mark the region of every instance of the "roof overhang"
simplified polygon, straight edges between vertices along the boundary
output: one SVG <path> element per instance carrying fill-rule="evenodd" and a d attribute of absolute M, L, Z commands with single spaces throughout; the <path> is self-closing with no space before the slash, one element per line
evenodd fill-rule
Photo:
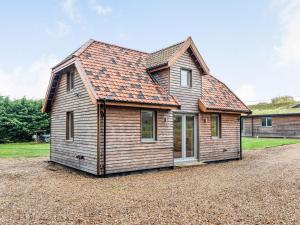
<path fill-rule="evenodd" d="M 281 113 L 283 114 L 254 114 L 254 115 L 252 114 L 245 116 L 242 117 L 249 118 L 265 117 L 283 117 L 296 116 L 300 116 L 300 113 L 283 113 L 285 114 Z"/>
<path fill-rule="evenodd" d="M 252 112 L 250 111 L 248 111 L 236 109 L 231 109 L 219 108 L 215 108 L 207 107 L 199 98 L 198 102 L 199 110 L 204 113 L 220 113 L 237 114 L 248 114 Z"/>
<path fill-rule="evenodd" d="M 185 52 L 190 48 L 195 59 L 199 64 L 204 74 L 209 74 L 209 69 L 203 58 L 199 52 L 193 41 L 191 37 L 189 37 L 184 43 L 174 56 L 169 60 L 168 65 L 170 67 L 174 65 L 181 55 Z"/>
<path fill-rule="evenodd" d="M 108 106 L 114 106 L 127 107 L 140 108 L 157 109 L 165 110 L 180 109 L 180 105 L 175 105 L 157 104 L 147 103 L 129 102 L 119 101 L 103 99 L 102 100 L 98 100 L 98 101 L 100 104 L 104 102 L 105 100 L 105 104 Z"/>
<path fill-rule="evenodd" d="M 87 80 L 87 76 L 79 61 L 76 57 L 74 57 L 60 65 L 57 66 L 52 69 L 51 77 L 49 82 L 48 87 L 46 94 L 44 103 L 42 108 L 42 112 L 49 112 L 55 96 L 61 75 L 64 69 L 68 69 L 69 67 L 74 66 L 77 70 L 84 84 L 93 103 L 96 104 L 97 102 L 97 96 L 89 81 Z"/>
<path fill-rule="evenodd" d="M 182 45 L 179 49 L 170 60 L 160 65 L 155 66 L 153 67 L 147 68 L 147 71 L 151 73 L 153 72 L 162 70 L 170 67 L 174 65 L 179 58 L 189 49 L 191 50 L 190 52 L 192 56 L 192 57 L 196 62 L 199 69 L 201 69 L 204 75 L 209 74 L 209 69 L 202 56 L 198 50 L 196 46 L 191 37 L 188 37 L 188 38 Z"/>

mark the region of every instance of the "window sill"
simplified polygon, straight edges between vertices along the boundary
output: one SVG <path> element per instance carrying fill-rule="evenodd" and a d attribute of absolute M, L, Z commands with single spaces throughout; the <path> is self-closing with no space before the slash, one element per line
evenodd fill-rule
<path fill-rule="evenodd" d="M 157 143 L 157 140 L 141 140 L 141 143 Z"/>
<path fill-rule="evenodd" d="M 69 142 L 74 142 L 74 139 L 67 139 L 64 141 Z"/>
<path fill-rule="evenodd" d="M 221 140 L 223 138 L 219 137 L 211 137 L 212 140 Z"/>

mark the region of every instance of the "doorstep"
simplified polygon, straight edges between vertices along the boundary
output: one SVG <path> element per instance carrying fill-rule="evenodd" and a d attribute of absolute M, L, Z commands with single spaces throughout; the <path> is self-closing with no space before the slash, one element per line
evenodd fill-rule
<path fill-rule="evenodd" d="M 184 167 L 188 167 L 197 166 L 204 165 L 207 163 L 196 161 L 184 161 L 180 162 L 175 162 L 175 167 L 181 168 Z"/>

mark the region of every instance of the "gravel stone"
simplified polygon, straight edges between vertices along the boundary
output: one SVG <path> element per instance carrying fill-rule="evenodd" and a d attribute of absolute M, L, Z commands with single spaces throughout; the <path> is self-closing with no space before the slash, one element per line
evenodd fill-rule
<path fill-rule="evenodd" d="M 279 147 L 272 149 L 245 152 L 243 160 L 171 170 L 107 178 L 99 178 L 55 164 L 47 162 L 47 158 L 0 159 L 0 224 L 300 224 L 300 144 Z"/>

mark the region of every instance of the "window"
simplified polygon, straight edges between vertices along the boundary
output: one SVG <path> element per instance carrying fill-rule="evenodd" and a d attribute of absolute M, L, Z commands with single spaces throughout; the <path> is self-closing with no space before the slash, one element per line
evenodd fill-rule
<path fill-rule="evenodd" d="M 73 89 L 74 87 L 74 73 L 72 72 L 67 72 L 67 91 L 69 91 Z"/>
<path fill-rule="evenodd" d="M 183 69 L 181 69 L 181 87 L 191 87 L 191 70 Z"/>
<path fill-rule="evenodd" d="M 155 112 L 153 111 L 142 111 L 141 114 L 141 137 L 142 141 L 154 141 L 155 139 L 156 124 Z"/>
<path fill-rule="evenodd" d="M 272 117 L 262 117 L 261 120 L 261 126 L 264 127 L 272 127 Z"/>
<path fill-rule="evenodd" d="M 211 117 L 211 136 L 214 138 L 220 138 L 221 136 L 221 125 L 220 127 L 221 122 L 220 115 L 218 114 L 212 114 Z"/>
<path fill-rule="evenodd" d="M 67 112 L 66 115 L 66 139 L 69 140 L 73 140 L 74 138 L 74 119 L 73 112 Z"/>

